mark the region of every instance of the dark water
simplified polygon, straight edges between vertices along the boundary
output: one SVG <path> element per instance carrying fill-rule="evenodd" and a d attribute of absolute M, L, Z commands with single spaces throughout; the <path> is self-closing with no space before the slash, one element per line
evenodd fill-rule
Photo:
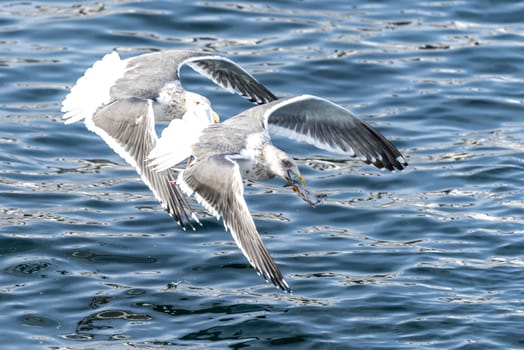
<path fill-rule="evenodd" d="M 524 347 L 524 204 L 523 199 L 524 3 L 511 1 L 355 1 L 245 2 L 137 1 L 116 0 L 104 2 L 34 1 L 0 3 L 0 320 L 1 348 L 94 349 L 274 348 L 291 349 L 515 349 Z M 262 236 L 295 292 L 291 295 L 282 294 L 255 274 L 220 223 L 209 217 L 197 232 L 182 232 L 162 209 L 131 169 L 97 137 L 80 124 L 62 125 L 59 104 L 73 83 L 96 59 L 116 48 L 125 56 L 166 48 L 204 49 L 232 57 L 280 96 L 307 93 L 325 97 L 347 107 L 390 137 L 407 156 L 411 166 L 405 171 L 392 174 L 306 146 L 281 140 L 279 145 L 297 157 L 311 190 L 330 195 L 325 205 L 312 209 L 276 181 L 251 185 L 245 195 Z M 251 106 L 248 102 L 225 92 L 185 70 L 185 86 L 208 96 L 223 119 Z"/>

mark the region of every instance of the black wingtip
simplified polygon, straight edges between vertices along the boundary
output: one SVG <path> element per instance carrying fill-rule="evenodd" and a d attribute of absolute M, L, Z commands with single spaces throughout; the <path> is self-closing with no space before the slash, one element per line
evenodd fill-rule
<path fill-rule="evenodd" d="M 402 156 L 398 156 L 395 160 L 377 160 L 374 162 L 368 162 L 368 164 L 373 164 L 376 168 L 380 169 L 384 169 L 392 172 L 397 171 L 401 171 L 405 169 L 408 165 L 408 164 Z"/>
<path fill-rule="evenodd" d="M 280 290 L 286 293 L 287 294 L 292 294 L 293 292 L 293 291 L 290 286 L 289 286 L 285 280 L 270 280 L 266 279 L 266 283 L 271 283 L 275 288 Z"/>
<path fill-rule="evenodd" d="M 362 129 L 367 131 L 368 135 L 366 142 L 362 142 L 363 144 L 368 143 L 369 150 L 370 154 L 373 154 L 373 157 L 367 156 L 365 162 L 371 164 L 380 169 L 386 169 L 390 171 L 401 170 L 405 169 L 408 165 L 407 161 L 400 151 L 395 147 L 396 146 L 377 130 L 365 123 L 361 122 Z M 359 135 L 355 135 L 357 138 Z"/>
<path fill-rule="evenodd" d="M 288 286 L 286 282 L 285 286 L 281 286 L 278 288 L 282 290 L 287 294 L 293 294 L 293 290 L 289 287 L 289 284 Z M 285 284 L 285 281 L 284 282 Z"/>
<path fill-rule="evenodd" d="M 274 94 L 269 91 L 270 90 L 265 89 L 265 96 L 263 100 L 259 102 L 257 100 L 256 103 L 259 104 L 263 104 L 268 103 L 274 101 L 278 99 Z"/>
<path fill-rule="evenodd" d="M 277 276 L 269 277 L 263 276 L 265 279 L 267 283 L 272 283 L 276 288 L 281 290 L 285 292 L 285 293 L 292 294 L 292 290 L 291 288 L 282 276 Z"/>
<path fill-rule="evenodd" d="M 405 159 L 402 155 L 399 155 L 392 164 L 393 168 L 391 171 L 399 170 L 400 171 L 404 170 L 408 165 L 407 161 Z"/>

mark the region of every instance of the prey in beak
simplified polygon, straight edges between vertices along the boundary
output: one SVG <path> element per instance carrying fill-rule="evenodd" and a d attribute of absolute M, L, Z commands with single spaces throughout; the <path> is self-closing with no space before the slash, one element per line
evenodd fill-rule
<path fill-rule="evenodd" d="M 306 182 L 303 176 L 299 172 L 292 169 L 288 169 L 286 179 L 289 182 L 284 186 L 291 186 L 292 190 L 302 199 L 313 207 L 314 207 L 323 202 L 327 196 L 324 194 L 316 195 L 311 193 L 305 188 Z"/>

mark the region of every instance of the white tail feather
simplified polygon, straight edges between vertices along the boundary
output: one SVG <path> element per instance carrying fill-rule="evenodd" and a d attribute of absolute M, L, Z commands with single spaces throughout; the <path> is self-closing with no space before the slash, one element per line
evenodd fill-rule
<path fill-rule="evenodd" d="M 213 123 L 216 114 L 207 103 L 202 103 L 196 105 L 184 114 L 181 119 L 173 119 L 167 127 L 162 132 L 161 136 L 157 141 L 155 148 L 151 151 L 148 157 L 150 161 L 149 165 L 156 171 L 162 171 L 173 167 L 192 155 L 192 145 L 198 142 L 202 131 L 209 125 Z"/>
<path fill-rule="evenodd" d="M 110 101 L 110 90 L 116 81 L 123 76 L 126 70 L 126 62 L 122 60 L 116 51 L 114 51 L 95 63 L 91 68 L 87 69 L 83 76 L 79 78 L 77 82 L 63 101 L 61 111 L 65 113 L 63 117 L 66 124 L 68 124 L 92 117 L 98 108 Z"/>
<path fill-rule="evenodd" d="M 159 138 L 155 147 L 148 156 L 150 162 L 149 166 L 153 167 L 154 170 L 161 171 L 171 168 L 191 156 L 192 152 L 191 146 L 198 141 L 201 131 L 204 127 L 190 121 L 182 119 L 173 119 L 170 123 L 162 132 L 161 137 Z"/>

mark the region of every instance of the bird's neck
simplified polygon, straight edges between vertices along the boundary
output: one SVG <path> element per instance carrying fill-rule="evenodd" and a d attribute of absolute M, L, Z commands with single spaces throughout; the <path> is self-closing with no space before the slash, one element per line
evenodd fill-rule
<path fill-rule="evenodd" d="M 264 158 L 261 162 L 266 169 L 268 174 L 268 178 L 272 178 L 276 176 L 284 178 L 285 174 L 285 170 L 282 165 L 282 161 L 290 158 L 285 152 L 274 146 L 270 143 L 266 143 L 263 148 L 262 154 Z"/>

